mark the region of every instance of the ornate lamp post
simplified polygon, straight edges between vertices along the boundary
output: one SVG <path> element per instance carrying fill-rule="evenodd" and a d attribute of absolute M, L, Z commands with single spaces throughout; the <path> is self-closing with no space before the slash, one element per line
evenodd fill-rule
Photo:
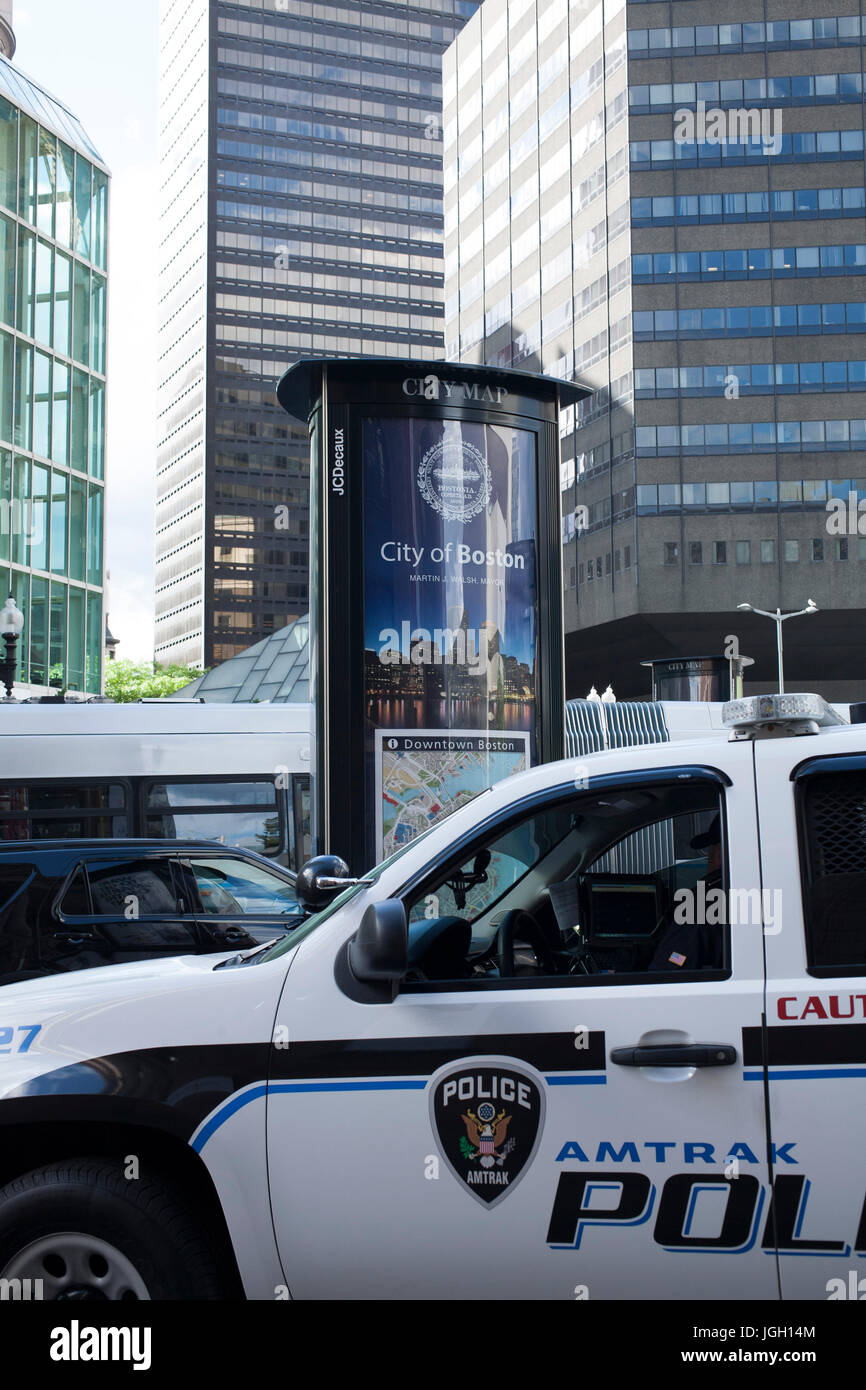
<path fill-rule="evenodd" d="M 0 634 L 5 640 L 5 656 L 0 662 L 0 679 L 5 687 L 7 698 L 11 698 L 16 672 L 16 647 L 24 625 L 24 616 L 15 603 L 14 598 L 10 595 L 5 605 L 0 611 Z"/>

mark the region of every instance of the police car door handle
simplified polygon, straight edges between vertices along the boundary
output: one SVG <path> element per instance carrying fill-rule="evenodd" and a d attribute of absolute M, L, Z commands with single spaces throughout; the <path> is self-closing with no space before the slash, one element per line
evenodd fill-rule
<path fill-rule="evenodd" d="M 647 1066 L 680 1067 L 686 1066 L 699 1067 L 726 1066 L 735 1064 L 737 1056 L 736 1049 L 731 1045 L 695 1043 L 640 1046 L 616 1048 L 611 1051 L 610 1059 L 615 1065 L 641 1067 Z"/>

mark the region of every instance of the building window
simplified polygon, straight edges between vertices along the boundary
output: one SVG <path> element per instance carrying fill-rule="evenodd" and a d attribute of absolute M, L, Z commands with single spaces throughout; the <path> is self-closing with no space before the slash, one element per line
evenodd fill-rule
<path fill-rule="evenodd" d="M 727 541 L 719 540 L 713 543 L 713 564 L 727 564 Z"/>
<path fill-rule="evenodd" d="M 576 566 L 570 566 L 569 583 L 569 587 L 572 588 L 576 587 Z"/>
<path fill-rule="evenodd" d="M 736 541 L 736 563 L 739 565 L 747 565 L 751 563 L 751 552 L 750 541 Z"/>
<path fill-rule="evenodd" d="M 774 563 L 776 556 L 776 543 L 774 539 L 762 540 L 760 544 L 760 557 L 761 563 Z"/>
<path fill-rule="evenodd" d="M 596 578 L 601 580 L 602 576 L 602 558 L 600 554 L 596 558 Z"/>
<path fill-rule="evenodd" d="M 822 562 L 824 559 L 824 543 L 822 538 L 811 540 L 811 558 L 812 562 Z"/>
<path fill-rule="evenodd" d="M 800 557 L 799 554 L 799 541 L 795 539 L 793 540 L 785 540 L 784 545 L 784 558 L 786 562 L 798 562 Z"/>
<path fill-rule="evenodd" d="M 621 573 L 621 552 L 618 548 L 614 553 L 614 573 Z"/>
<path fill-rule="evenodd" d="M 702 564 L 702 543 L 699 541 L 692 541 L 689 545 L 689 560 L 690 564 L 698 565 Z"/>
<path fill-rule="evenodd" d="M 664 542 L 664 565 L 676 565 L 679 561 L 679 545 L 675 542 Z"/>
<path fill-rule="evenodd" d="M 847 561 L 849 557 L 849 547 L 847 537 L 835 537 L 835 561 Z"/>
<path fill-rule="evenodd" d="M 588 560 L 586 566 L 586 574 L 587 582 L 592 582 L 593 578 L 594 569 L 592 560 Z"/>
<path fill-rule="evenodd" d="M 624 546 L 623 555 L 623 566 L 627 571 L 631 566 L 631 549 L 630 545 Z"/>
<path fill-rule="evenodd" d="M 611 575 L 611 553 L 607 552 L 605 555 L 605 575 Z"/>

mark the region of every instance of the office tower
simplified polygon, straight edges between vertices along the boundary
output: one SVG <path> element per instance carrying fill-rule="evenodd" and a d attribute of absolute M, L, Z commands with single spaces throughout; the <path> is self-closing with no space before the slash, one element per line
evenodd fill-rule
<path fill-rule="evenodd" d="M 308 437 L 277 405 L 273 389 L 283 370 L 300 356 L 442 354 L 441 54 L 477 6 L 467 0 L 372 0 L 362 5 L 284 0 L 229 4 L 221 0 L 163 0 L 161 19 L 160 441 L 157 466 L 156 659 L 216 665 L 305 613 L 308 599 Z"/>
<path fill-rule="evenodd" d="M 641 658 L 721 653 L 734 637 L 754 659 L 753 683 L 772 687 L 776 672 L 774 624 L 735 611 L 741 601 L 765 609 L 799 610 L 813 597 L 822 612 L 785 625 L 787 681 L 841 699 L 861 694 L 866 665 L 860 634 L 866 591 L 866 536 L 858 532 L 857 502 L 866 496 L 866 247 L 861 17 L 825 0 L 813 0 L 808 18 L 793 17 L 783 0 L 769 0 L 759 14 L 747 0 L 720 0 L 711 13 L 687 0 L 667 5 L 619 0 L 488 0 L 446 53 L 444 64 L 446 356 L 577 377 L 595 393 L 562 422 L 567 681 L 570 696 L 611 683 L 621 697 L 650 693 Z"/>
<path fill-rule="evenodd" d="M 24 616 L 24 631 L 17 645 L 17 680 L 37 692 L 51 686 L 100 693 L 103 667 L 103 533 L 108 170 L 77 118 L 37 83 L 0 56 L 0 584 L 1 604 L 11 592 Z M 10 5 L 0 8 L 0 49 L 13 49 Z"/>

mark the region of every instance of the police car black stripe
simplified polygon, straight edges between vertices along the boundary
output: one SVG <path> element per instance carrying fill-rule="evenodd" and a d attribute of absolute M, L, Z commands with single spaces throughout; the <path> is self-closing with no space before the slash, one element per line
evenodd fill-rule
<path fill-rule="evenodd" d="M 275 1049 L 269 1074 L 275 1079 L 293 1079 L 341 1076 L 357 1077 L 429 1075 L 448 1063 L 480 1052 L 520 1058 L 542 1073 L 560 1072 L 604 1071 L 605 1067 L 604 1032 L 588 1032 L 579 1049 L 575 1044 L 575 1036 L 561 1032 L 546 1034 L 532 1033 L 332 1040 L 294 1043 L 283 1051 Z"/>
<path fill-rule="evenodd" d="M 562 1033 L 342 1039 L 292 1043 L 284 1049 L 268 1044 L 203 1045 L 147 1049 L 87 1059 L 40 1074 L 6 1095 L 0 1108 L 0 1124 L 28 1123 L 47 1114 L 52 1118 L 96 1119 L 150 1124 L 188 1140 L 207 1117 L 247 1088 L 255 1088 L 289 1082 L 314 1084 L 325 1078 L 345 1080 L 347 1087 L 367 1081 L 381 1087 L 385 1078 L 421 1077 L 421 1085 L 443 1065 L 482 1052 L 521 1059 L 548 1076 L 551 1084 L 571 1078 L 604 1081 L 604 1032 L 588 1033 L 577 1048 L 574 1036 Z"/>
<path fill-rule="evenodd" d="M 866 1024 L 822 1024 L 809 1025 L 769 1026 L 766 1031 L 767 1060 L 770 1065 L 814 1065 L 866 1063 Z M 743 1028 L 743 1065 L 762 1066 L 764 1057 L 761 1027 Z"/>
<path fill-rule="evenodd" d="M 39 1074 L 5 1095 L 0 1106 L 0 1124 L 14 1124 L 41 1118 L 147 1123 L 187 1139 L 209 1113 L 239 1089 L 265 1077 L 272 1048 L 266 1043 L 249 1044 L 186 1046 L 138 1050 L 87 1059 Z"/>

